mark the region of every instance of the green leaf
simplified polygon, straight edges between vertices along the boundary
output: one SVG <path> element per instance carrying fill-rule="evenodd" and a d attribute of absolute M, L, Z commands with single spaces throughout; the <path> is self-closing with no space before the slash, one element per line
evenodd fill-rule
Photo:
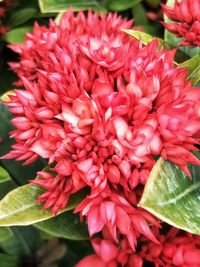
<path fill-rule="evenodd" d="M 4 56 L 6 53 L 6 58 L 4 58 L 4 63 L 1 67 L 0 84 L 0 94 L 4 93 L 12 88 L 13 84 L 17 79 L 16 74 L 12 72 L 12 71 L 8 69 L 6 59 L 7 61 L 7 57 L 9 57 L 6 49 L 0 52 L 2 55 L 4 52 Z M 3 61 L 3 57 L 1 60 Z"/>
<path fill-rule="evenodd" d="M 33 26 L 23 26 L 25 27 L 16 28 L 10 31 L 6 34 L 6 41 L 10 43 L 22 43 L 24 42 L 25 34 L 28 32 L 32 31 Z"/>
<path fill-rule="evenodd" d="M 39 233 L 35 228 L 31 226 L 20 227 L 14 226 L 16 227 L 10 227 L 12 231 L 13 235 L 13 237 L 10 243 L 12 246 L 18 243 L 19 249 L 20 250 L 16 251 L 18 253 L 13 253 L 13 255 L 31 255 L 33 252 L 34 251 L 41 246 L 42 242 L 42 240 Z M 7 250 L 7 253 L 9 254 L 11 253 Z M 8 245 L 7 249 L 10 247 Z M 5 249 L 5 243 L 3 246 L 4 246 Z"/>
<path fill-rule="evenodd" d="M 159 0 L 147 0 L 147 3 L 151 4 L 149 5 L 158 6 L 159 5 L 161 1 Z"/>
<path fill-rule="evenodd" d="M 129 30 L 123 29 L 123 31 L 136 39 L 141 41 L 144 45 L 146 45 L 152 41 L 156 39 L 158 40 L 158 42 L 159 48 L 163 47 L 168 48 L 172 48 L 172 46 L 168 44 L 163 40 L 159 38 L 154 37 L 148 34 L 141 31 L 131 30 Z"/>
<path fill-rule="evenodd" d="M 146 10 L 144 5 L 141 2 L 137 4 L 132 8 L 132 13 L 134 20 L 134 27 L 138 27 L 142 28 L 142 31 L 149 34 L 154 36 L 158 36 L 160 34 L 162 27 L 163 26 L 159 23 L 153 21 L 149 21 L 148 17 L 147 16 L 147 10 Z"/>
<path fill-rule="evenodd" d="M 75 11 L 91 9 L 96 10 L 102 10 L 102 8 L 99 4 L 97 0 L 39 0 L 39 4 L 41 12 L 44 13 L 57 13 L 62 12 L 67 10 L 71 7 L 73 7 L 74 12 Z"/>
<path fill-rule="evenodd" d="M 10 229 L 12 233 L 12 237 L 5 241 L 1 244 L 1 247 L 5 253 L 12 256 L 16 256 L 16 257 L 20 258 L 26 255 L 31 255 L 36 248 L 41 245 L 41 239 L 39 234 L 34 227 L 27 226 L 25 227 L 10 227 Z"/>
<path fill-rule="evenodd" d="M 9 192 L 12 190 L 16 187 L 16 185 L 13 180 L 8 180 L 10 181 L 7 181 L 3 183 L 0 184 L 0 200 Z"/>
<path fill-rule="evenodd" d="M 136 39 L 141 41 L 144 45 L 146 45 L 152 41 L 156 39 L 158 40 L 158 46 L 159 48 L 174 49 L 174 47 L 160 38 L 154 37 L 146 33 L 139 31 L 131 30 L 127 30 L 123 29 L 124 32 L 132 36 Z M 182 51 L 178 50 L 177 51 L 175 56 L 175 60 L 178 62 L 181 62 L 187 60 L 188 58 Z"/>
<path fill-rule="evenodd" d="M 57 25 L 59 25 L 60 22 L 65 12 L 60 12 L 55 18 L 54 20 Z"/>
<path fill-rule="evenodd" d="M 0 227 L 0 244 L 11 238 L 13 235 L 11 230 L 7 227 Z"/>
<path fill-rule="evenodd" d="M 108 8 L 113 11 L 123 11 L 127 9 L 131 8 L 138 3 L 142 1 L 143 0 L 122 0 L 124 1 L 118 0 L 109 0 L 108 3 Z"/>
<path fill-rule="evenodd" d="M 7 139 L 8 133 L 12 128 L 10 122 L 11 117 L 11 113 L 8 112 L 8 108 L 5 106 L 0 102 L 0 123 L 1 121 L 0 126 L 0 136 L 3 140 L 4 142 L 4 139 Z M 2 142 L 0 143 L 1 145 L 2 143 Z"/>
<path fill-rule="evenodd" d="M 196 85 L 200 80 L 200 54 L 197 55 L 186 61 L 181 64 L 182 67 L 186 67 L 188 70 L 188 79 L 192 81 L 193 85 Z"/>
<path fill-rule="evenodd" d="M 141 24 L 143 29 L 144 27 L 144 25 L 149 25 L 149 22 L 146 14 L 146 10 L 145 10 L 143 5 L 141 4 L 143 3 L 137 3 L 133 8 L 132 6 L 132 11 L 134 19 L 134 26 L 141 26 Z"/>
<path fill-rule="evenodd" d="M 0 183 L 2 183 L 10 180 L 10 177 L 6 170 L 0 166 Z"/>
<path fill-rule="evenodd" d="M 24 227 L 11 227 L 12 234 L 11 238 L 10 238 L 2 243 L 1 244 L 1 250 L 2 250 L 8 255 L 12 257 L 14 256 L 17 259 L 28 258 L 32 257 L 33 253 L 40 248 L 43 243 L 43 241 L 40 236 L 40 233 L 33 227 L 28 226 Z M 22 267 L 22 262 L 21 264 L 17 267 Z M 2 267 L 1 263 L 0 266 Z"/>
<path fill-rule="evenodd" d="M 36 227 L 54 236 L 74 240 L 83 240 L 88 239 L 88 236 L 87 227 L 85 223 L 80 223 L 80 220 L 78 215 L 73 214 L 70 212 L 65 212 L 55 217 L 40 223 L 35 224 Z"/>
<path fill-rule="evenodd" d="M 177 38 L 175 34 L 172 33 L 165 29 L 164 38 L 165 41 L 174 46 L 177 47 L 179 42 L 180 42 L 184 39 L 182 38 Z M 179 50 L 180 50 L 190 57 L 192 57 L 200 53 L 200 47 L 191 48 L 186 46 L 179 46 Z M 172 7 L 174 6 L 175 0 L 168 0 L 166 4 L 167 6 Z M 165 15 L 164 16 L 164 21 L 167 23 L 173 22 Z"/>
<path fill-rule="evenodd" d="M 9 20 L 9 23 L 13 26 L 17 26 L 26 22 L 30 19 L 34 17 L 34 16 L 37 12 L 37 9 L 32 7 L 28 7 L 30 8 L 26 8 L 20 9 L 14 12 L 11 16 Z"/>
<path fill-rule="evenodd" d="M 7 194 L 0 202 L 0 226 L 23 225 L 31 225 L 31 224 L 52 218 L 53 216 L 49 210 L 43 210 L 41 204 L 36 204 L 37 198 L 44 192 L 42 188 L 38 186 L 32 184 L 28 184 L 17 188 Z M 70 210 L 77 206 L 80 201 L 82 200 L 85 195 L 85 191 L 81 191 L 73 195 L 72 195 L 68 202 L 67 208 L 59 212 L 61 213 L 65 211 Z"/>
<path fill-rule="evenodd" d="M 178 38 L 172 33 L 167 30 L 165 30 L 164 39 L 167 42 L 175 47 L 178 47 L 179 50 L 182 51 L 182 52 L 190 57 L 192 57 L 200 53 L 200 48 L 198 47 L 192 48 L 185 46 L 178 46 L 178 43 L 182 41 L 183 40 L 182 38 Z"/>
<path fill-rule="evenodd" d="M 19 261 L 17 257 L 11 256 L 6 254 L 0 253 L 0 264 L 1 264 L 0 266 L 3 267 L 19 267 Z"/>
<path fill-rule="evenodd" d="M 200 234 L 200 188 L 200 167 L 193 165 L 189 166 L 192 177 L 191 181 L 184 172 L 176 165 L 164 160 L 160 158 L 157 162 L 152 171 L 145 187 L 142 198 L 140 202 L 140 206 L 152 213 L 162 220 L 178 228 L 185 230 L 194 234 Z"/>

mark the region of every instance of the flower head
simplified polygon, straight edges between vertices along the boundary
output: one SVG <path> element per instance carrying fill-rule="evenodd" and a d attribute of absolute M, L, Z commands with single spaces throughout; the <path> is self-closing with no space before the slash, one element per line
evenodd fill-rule
<path fill-rule="evenodd" d="M 138 239 L 145 238 L 157 244 L 158 240 L 151 230 L 149 223 L 159 228 L 158 222 L 150 215 L 137 207 L 141 192 L 140 184 L 144 185 L 155 162 L 155 157 L 159 155 L 177 164 L 190 176 L 187 166 L 188 162 L 200 165 L 200 162 L 191 152 L 199 142 L 200 119 L 199 114 L 200 91 L 193 88 L 191 82 L 186 79 L 187 71 L 180 67 L 174 68 L 173 58 L 175 51 L 158 50 L 156 40 L 145 46 L 124 33 L 120 28 L 130 28 L 132 23 L 112 14 L 99 16 L 90 12 L 86 15 L 80 11 L 76 17 L 70 9 L 63 17 L 59 25 L 51 21 L 49 27 L 35 25 L 33 33 L 26 36 L 25 44 L 11 46 L 20 56 L 19 62 L 9 64 L 19 76 L 18 84 L 24 86 L 26 90 L 15 90 L 15 95 L 10 96 L 10 101 L 6 102 L 14 116 L 12 122 L 16 129 L 10 133 L 16 142 L 9 153 L 3 158 L 25 160 L 24 164 L 29 164 L 40 157 L 48 160 L 51 165 L 51 173 L 44 171 L 39 173 L 40 179 L 30 181 L 44 188 L 45 192 L 37 199 L 44 204 L 44 208 L 51 208 L 53 215 L 66 206 L 69 196 L 85 187 L 90 187 L 90 193 L 79 205 L 75 211 L 86 217 L 91 238 L 97 233 L 101 232 L 103 241 L 99 239 L 93 242 L 97 256 L 92 255 L 85 259 L 85 267 L 90 262 L 104 266 L 117 263 L 141 266 L 141 257 L 130 255 L 136 248 Z M 105 257 L 101 251 L 105 249 L 112 252 Z M 124 249 L 117 253 L 120 244 Z"/>
<path fill-rule="evenodd" d="M 105 190 L 104 192 L 97 196 L 92 196 L 92 194 L 87 198 L 76 208 L 75 212 L 80 212 L 81 210 L 81 215 L 87 217 L 87 222 L 90 236 L 92 236 L 96 233 L 101 231 L 106 228 L 113 240 L 118 241 L 120 233 L 121 234 L 126 237 L 129 244 L 132 250 L 135 250 L 137 239 L 141 234 L 145 236 L 149 239 L 156 243 L 158 242 L 152 233 L 148 225 L 147 221 L 158 226 L 159 228 L 159 224 L 150 216 L 146 218 L 146 213 L 141 212 L 141 211 L 136 209 L 123 197 Z"/>
<path fill-rule="evenodd" d="M 179 45 L 188 46 L 200 46 L 200 16 L 199 12 L 200 8 L 200 1 L 198 0 L 185 0 L 179 1 L 175 0 L 174 7 L 169 7 L 165 5 L 162 6 L 164 12 L 167 16 L 167 17 L 173 21 L 173 23 L 164 23 L 163 21 L 163 25 L 167 28 L 166 29 L 175 34 L 179 37 L 183 37 L 183 41 L 180 42 Z"/>
<path fill-rule="evenodd" d="M 200 266 L 200 250 L 199 248 L 200 244 L 200 240 L 199 236 L 197 236 L 184 232 L 182 232 L 178 229 L 172 227 L 166 235 L 167 236 L 160 235 L 157 230 L 153 229 L 154 233 L 160 241 L 160 244 L 155 244 L 150 242 L 142 247 L 140 252 L 138 254 L 143 258 L 151 262 L 154 262 L 158 267 L 165 266 L 182 266 L 187 267 L 192 266 L 196 267 Z"/>
<path fill-rule="evenodd" d="M 33 181 L 43 187 L 49 192 L 39 200 L 48 202 L 45 207 L 58 206 L 56 200 L 65 186 L 68 188 L 64 195 L 72 193 L 85 186 L 101 191 L 111 184 L 116 187 L 120 184 L 126 191 L 134 188 L 140 183 L 144 184 L 155 161 L 153 156 L 160 155 L 176 163 L 189 174 L 187 167 L 187 163 L 199 164 L 199 160 L 188 150 L 196 150 L 195 146 L 199 141 L 197 134 L 200 128 L 199 119 L 199 103 L 200 93 L 186 80 L 187 70 L 180 68 L 174 68 L 173 61 L 174 51 L 157 50 L 156 40 L 145 47 L 121 31 L 120 27 L 130 27 L 131 23 L 111 14 L 100 18 L 91 12 L 86 16 L 81 12 L 75 17 L 71 10 L 63 16 L 59 26 L 51 21 L 49 28 L 36 25 L 32 34 L 27 34 L 25 44 L 11 46 L 20 56 L 20 62 L 10 64 L 19 77 L 19 83 L 24 85 L 26 90 L 16 90 L 16 95 L 10 96 L 10 102 L 6 102 L 14 116 L 12 122 L 16 129 L 10 133 L 16 141 L 11 152 L 4 157 L 25 160 L 24 164 L 28 164 L 40 157 L 48 159 L 50 163 L 56 163 L 56 181 L 68 181 L 63 188 L 59 182 L 50 186 L 52 177 L 47 178 L 42 174 L 42 180 Z M 56 191 L 54 195 L 55 202 L 49 200 L 49 194 Z"/>

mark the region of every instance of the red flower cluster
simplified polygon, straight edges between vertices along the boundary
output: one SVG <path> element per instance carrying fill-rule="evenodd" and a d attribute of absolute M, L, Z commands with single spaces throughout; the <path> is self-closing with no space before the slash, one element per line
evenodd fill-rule
<path fill-rule="evenodd" d="M 181 2 L 177 0 L 175 0 L 175 3 L 173 8 L 165 5 L 162 5 L 163 9 L 163 11 L 167 16 L 167 17 L 173 21 L 175 22 L 173 23 L 163 23 L 167 30 L 177 35 L 177 37 L 183 37 L 184 39 L 179 44 L 179 45 L 188 46 L 200 46 L 200 0 L 182 0 Z"/>
<path fill-rule="evenodd" d="M 116 264 L 131 266 L 142 266 L 141 256 L 132 253 L 136 251 L 137 241 L 143 238 L 150 240 L 159 246 L 159 240 L 152 231 L 149 225 L 159 228 L 158 222 L 148 213 L 137 207 L 141 194 L 142 185 L 144 185 L 155 162 L 155 156 L 161 156 L 176 163 L 189 175 L 187 164 L 191 163 L 200 165 L 200 161 L 189 151 L 196 150 L 195 144 L 199 143 L 198 134 L 200 128 L 199 107 L 200 91 L 192 87 L 191 82 L 186 80 L 187 71 L 180 67 L 174 68 L 173 59 L 175 51 L 158 50 L 156 40 L 145 47 L 121 31 L 122 28 L 131 28 L 133 22 L 124 20 L 115 14 L 99 16 L 90 12 L 86 16 L 81 12 L 75 16 L 71 10 L 63 16 L 58 26 L 51 20 L 49 28 L 35 24 L 33 34 L 27 34 L 25 44 L 10 47 L 20 55 L 19 62 L 9 64 L 19 77 L 18 85 L 23 85 L 26 90 L 16 90 L 16 96 L 10 96 L 10 102 L 6 103 L 14 115 L 12 122 L 16 129 L 10 133 L 16 141 L 11 152 L 3 157 L 8 159 L 25 160 L 25 164 L 29 164 L 39 157 L 47 159 L 54 164 L 53 170 L 56 175 L 44 171 L 39 173 L 40 178 L 31 182 L 45 188 L 45 192 L 37 199 L 44 204 L 44 208 L 52 208 L 53 215 L 66 206 L 69 196 L 85 187 L 89 187 L 92 191 L 78 206 L 75 211 L 86 217 L 90 236 L 101 232 L 101 238 L 96 238 L 91 242 L 98 256 L 89 256 L 89 261 L 99 266 L 117 266 Z M 90 266 L 87 264 L 79 266 Z"/>
<path fill-rule="evenodd" d="M 196 236 L 179 230 L 175 228 L 171 228 L 171 230 L 164 236 L 159 234 L 158 230 L 154 228 L 154 234 L 159 238 L 160 244 L 158 245 L 150 242 L 147 244 L 143 245 L 139 253 L 139 255 L 149 261 L 154 262 L 156 267 L 163 266 L 172 267 L 176 266 L 185 267 L 200 267 L 200 236 Z"/>
<path fill-rule="evenodd" d="M 92 245 L 96 253 L 88 256 L 81 260 L 75 267 L 115 267 L 119 266 L 134 267 L 143 267 L 143 261 L 152 262 L 154 263 L 156 267 L 179 267 L 200 267 L 200 237 L 179 230 L 175 228 L 171 228 L 171 229 L 165 236 L 159 234 L 158 230 L 154 227 L 153 231 L 161 243 L 157 244 L 150 242 L 144 238 L 139 238 L 140 246 L 136 254 L 131 250 L 126 241 L 127 240 L 122 240 L 120 247 L 115 243 L 109 239 L 109 236 L 105 234 L 106 238 L 103 240 L 99 238 L 93 238 Z"/>

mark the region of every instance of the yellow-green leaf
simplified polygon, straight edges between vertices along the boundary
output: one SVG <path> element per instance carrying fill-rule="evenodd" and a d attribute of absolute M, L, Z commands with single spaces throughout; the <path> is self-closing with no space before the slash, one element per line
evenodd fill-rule
<path fill-rule="evenodd" d="M 41 12 L 44 13 L 56 13 L 63 12 L 67 10 L 71 7 L 72 7 L 74 11 L 85 10 L 91 9 L 101 11 L 105 11 L 105 9 L 101 6 L 99 4 L 97 0 L 39 0 L 39 4 Z"/>
<path fill-rule="evenodd" d="M 146 33 L 140 31 L 130 30 L 123 29 L 124 32 L 130 35 L 136 39 L 141 41 L 144 45 L 146 45 L 152 41 L 156 39 L 158 40 L 158 48 L 162 48 L 171 49 L 169 50 L 176 48 L 162 39 L 152 36 Z M 182 61 L 188 60 L 188 56 L 183 53 L 182 51 L 178 50 L 177 51 L 175 56 L 175 60 L 178 62 L 184 62 Z"/>
<path fill-rule="evenodd" d="M 8 173 L 4 168 L 0 166 L 0 183 L 2 183 L 10 180 L 10 177 Z"/>
<path fill-rule="evenodd" d="M 192 81 L 193 85 L 195 85 L 199 82 L 200 78 L 200 54 L 197 55 L 186 61 L 181 64 L 181 66 L 186 67 L 188 70 L 188 79 Z"/>
<path fill-rule="evenodd" d="M 146 33 L 141 31 L 131 30 L 123 29 L 123 31 L 136 39 L 141 41 L 144 45 L 146 45 L 152 41 L 156 39 L 156 38 L 157 37 L 154 37 Z M 157 38 L 158 39 L 158 43 L 160 48 L 162 47 L 166 47 L 168 44 L 163 40 L 159 38 Z"/>
<path fill-rule="evenodd" d="M 10 90 L 8 91 L 2 95 L 1 94 L 0 99 L 4 102 L 10 101 L 10 97 L 8 96 L 12 95 L 16 95 L 15 94 L 14 90 Z"/>
<path fill-rule="evenodd" d="M 30 225 L 34 223 L 46 220 L 53 217 L 53 216 L 49 210 L 43 210 L 41 204 L 36 204 L 36 201 L 39 195 L 41 195 L 43 192 L 42 188 L 38 186 L 31 184 L 21 186 L 13 190 L 6 195 L 0 202 L 0 226 L 23 225 Z M 85 195 L 85 191 L 81 191 L 71 196 L 71 197 L 66 208 L 59 213 L 61 213 L 65 211 L 70 210 L 77 206 L 80 201 L 82 200 Z"/>
<path fill-rule="evenodd" d="M 54 20 L 57 25 L 59 25 L 60 22 L 62 18 L 65 13 L 66 12 L 60 12 L 55 18 Z"/>
<path fill-rule="evenodd" d="M 186 174 L 176 165 L 164 160 L 161 157 L 154 166 L 146 185 L 143 194 L 142 198 L 139 205 L 162 220 L 178 228 L 185 230 L 194 234 L 200 235 L 200 167 L 193 165 L 189 167 L 192 176 L 192 180 L 188 178 Z"/>

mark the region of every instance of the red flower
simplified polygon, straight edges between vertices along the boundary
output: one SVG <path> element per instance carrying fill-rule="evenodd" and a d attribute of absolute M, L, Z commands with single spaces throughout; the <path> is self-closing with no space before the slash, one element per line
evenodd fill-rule
<path fill-rule="evenodd" d="M 133 252 L 129 245 L 129 244 L 126 239 L 121 240 L 120 246 L 119 244 L 118 244 L 114 241 L 110 239 L 108 235 L 107 235 L 104 230 L 104 239 L 96 238 L 91 241 L 94 250 L 96 254 L 97 255 L 93 254 L 88 256 L 81 260 L 75 267 L 90 267 L 95 266 L 92 264 L 97 264 L 97 266 L 114 267 L 120 266 L 137 267 L 142 267 L 143 263 L 143 260 L 141 256 L 136 253 Z"/>
<path fill-rule="evenodd" d="M 125 235 L 127 239 L 132 250 L 134 250 L 137 243 L 137 239 L 140 234 L 144 235 L 151 240 L 156 243 L 158 242 L 152 233 L 148 225 L 147 221 L 157 225 L 159 227 L 158 223 L 150 216 L 145 216 L 145 214 L 136 209 L 131 205 L 128 202 L 125 198 L 116 194 L 112 193 L 107 190 L 97 196 L 92 194 L 82 201 L 75 210 L 75 212 L 81 212 L 81 216 L 86 216 L 90 237 L 96 233 L 102 231 L 106 227 L 111 235 L 112 239 L 118 242 L 118 235 L 120 234 Z"/>
<path fill-rule="evenodd" d="M 144 245 L 139 253 L 141 256 L 149 261 L 154 262 L 157 267 L 166 266 L 172 267 L 173 266 L 187 267 L 192 266 L 196 267 L 200 266 L 200 237 L 184 232 L 184 233 L 179 230 L 175 228 L 171 228 L 171 229 L 166 236 L 159 235 L 158 231 L 154 231 L 154 233 L 160 241 L 161 243 L 160 245 L 156 245 L 153 243 L 149 243 L 148 245 Z"/>
<path fill-rule="evenodd" d="M 19 78 L 18 84 L 24 85 L 25 90 L 16 90 L 16 95 L 12 96 L 7 104 L 14 116 L 12 122 L 16 129 L 10 133 L 16 142 L 11 152 L 3 157 L 24 160 L 28 165 L 39 157 L 47 159 L 54 167 L 51 174 L 44 171 L 39 173 L 40 179 L 30 181 L 43 187 L 46 191 L 37 199 L 44 204 L 44 208 L 51 208 L 53 215 L 66 206 L 70 195 L 87 186 L 92 191 L 79 205 L 75 211 L 86 217 L 91 238 L 98 232 L 102 239 L 93 242 L 97 256 L 92 255 L 83 260 L 80 266 L 95 264 L 119 264 L 131 266 L 142 266 L 142 258 L 132 252 L 137 250 L 137 241 L 143 238 L 150 240 L 159 246 L 158 241 L 151 229 L 149 223 L 159 228 L 157 221 L 150 215 L 137 207 L 142 188 L 139 184 L 144 185 L 155 162 L 155 156 L 161 156 L 177 164 L 189 174 L 187 170 L 187 163 L 200 164 L 200 162 L 191 152 L 199 142 L 200 121 L 199 114 L 200 91 L 192 87 L 191 82 L 186 80 L 187 70 L 174 67 L 173 59 L 175 51 L 158 50 L 156 40 L 145 47 L 121 31 L 120 28 L 130 28 L 132 24 L 113 14 L 100 17 L 90 12 L 86 16 L 81 12 L 75 17 L 72 11 L 68 11 L 63 17 L 59 25 L 51 21 L 49 27 L 35 25 L 33 34 L 27 34 L 25 43 L 11 46 L 20 56 L 19 63 L 10 63 Z M 101 252 L 112 251 L 107 254 Z"/>
<path fill-rule="evenodd" d="M 173 23 L 164 23 L 163 21 L 163 24 L 166 28 L 168 30 L 173 33 L 174 33 L 179 37 L 183 37 L 183 41 L 180 42 L 179 45 L 188 46 L 200 46 L 200 12 L 199 14 L 200 6 L 200 1 L 198 0 L 182 0 L 181 2 L 176 0 L 174 6 L 175 7 L 169 7 L 165 5 L 162 5 L 163 9 L 163 11 L 167 16 L 167 17 L 173 21 L 175 22 Z"/>
<path fill-rule="evenodd" d="M 105 263 L 100 257 L 95 255 L 96 254 L 91 254 L 93 255 L 90 255 L 82 259 L 79 263 L 74 266 L 77 267 L 94 267 L 92 266 L 101 267 L 114 267 L 116 266 L 111 266 Z"/>
<path fill-rule="evenodd" d="M 99 38 L 95 38 L 93 37 L 89 38 L 88 43 L 82 46 L 81 47 L 82 52 L 87 55 L 90 59 L 99 65 L 103 67 L 108 68 L 109 71 L 115 71 L 123 66 L 125 58 L 129 49 L 129 43 L 124 44 L 122 39 L 121 37 L 117 37 L 113 38 L 105 34 L 104 34 Z"/>

